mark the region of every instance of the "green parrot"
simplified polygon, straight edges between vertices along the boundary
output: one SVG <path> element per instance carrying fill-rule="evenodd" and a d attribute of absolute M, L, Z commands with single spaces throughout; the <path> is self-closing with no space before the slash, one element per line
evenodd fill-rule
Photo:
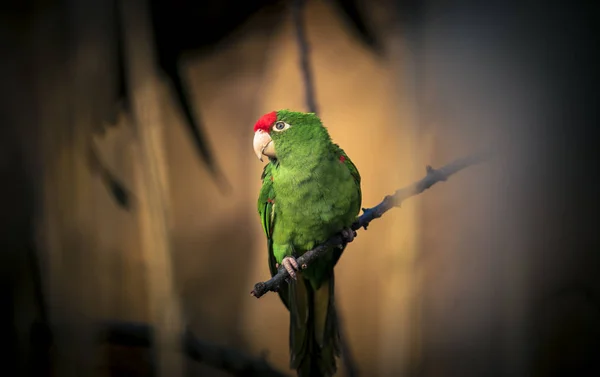
<path fill-rule="evenodd" d="M 281 263 L 290 274 L 289 284 L 281 284 L 278 294 L 290 313 L 289 343 L 290 347 L 290 367 L 297 370 L 298 376 L 307 377 L 332 376 L 337 370 L 336 357 L 340 355 L 340 338 L 334 298 L 334 268 L 345 247 L 335 247 L 305 269 L 298 268 L 297 257 L 319 245 L 340 231 L 347 241 L 351 241 L 356 234 L 349 228 L 359 215 L 362 197 L 358 170 L 342 149 L 333 143 L 327 130 L 315 114 L 282 110 L 263 115 L 254 126 L 253 149 L 261 162 L 266 155 L 269 159 L 261 177 L 262 185 L 258 200 L 258 209 L 263 229 L 267 239 L 269 269 L 273 277 Z"/>

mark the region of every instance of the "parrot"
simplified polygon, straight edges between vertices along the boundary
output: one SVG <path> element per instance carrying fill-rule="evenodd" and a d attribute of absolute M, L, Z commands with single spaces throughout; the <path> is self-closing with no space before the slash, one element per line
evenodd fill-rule
<path fill-rule="evenodd" d="M 350 227 L 356 220 L 360 210 L 362 197 L 359 172 L 344 150 L 334 143 L 319 117 L 315 114 L 284 109 L 264 114 L 254 125 L 253 149 L 259 160 L 268 159 L 261 176 L 262 183 L 258 200 L 258 212 L 263 230 L 267 240 L 268 264 L 271 276 L 277 274 L 279 266 L 283 266 L 289 274 L 288 284 L 281 284 L 278 290 L 279 297 L 289 312 L 290 318 L 289 330 L 290 368 L 295 369 L 299 377 L 328 377 L 334 375 L 337 370 L 336 358 L 340 356 L 341 350 L 340 332 L 334 297 L 334 268 L 346 246 L 357 235 Z M 342 246 L 335 246 L 309 265 L 299 267 L 296 258 L 326 241 L 339 232 L 345 241 Z"/>

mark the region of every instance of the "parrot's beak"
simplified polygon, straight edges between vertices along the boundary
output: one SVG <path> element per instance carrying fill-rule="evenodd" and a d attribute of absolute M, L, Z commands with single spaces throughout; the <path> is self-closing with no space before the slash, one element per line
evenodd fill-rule
<path fill-rule="evenodd" d="M 260 161 L 263 162 L 263 155 L 270 157 L 276 157 L 275 152 L 274 146 L 271 138 L 269 134 L 260 129 L 255 132 L 253 143 L 253 146 L 255 153 Z"/>

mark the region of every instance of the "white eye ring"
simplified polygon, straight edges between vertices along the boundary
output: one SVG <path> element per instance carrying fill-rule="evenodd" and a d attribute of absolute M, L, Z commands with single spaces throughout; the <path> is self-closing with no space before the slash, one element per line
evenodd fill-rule
<path fill-rule="evenodd" d="M 281 132 L 291 127 L 290 124 L 288 124 L 282 121 L 276 121 L 272 128 L 274 130 L 272 131 Z"/>

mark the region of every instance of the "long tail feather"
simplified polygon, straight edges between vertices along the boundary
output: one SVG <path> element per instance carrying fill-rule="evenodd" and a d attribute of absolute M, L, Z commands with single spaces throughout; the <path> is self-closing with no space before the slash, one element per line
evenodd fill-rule
<path fill-rule="evenodd" d="M 306 279 L 299 275 L 297 280 L 290 285 L 290 367 L 296 369 L 299 377 L 329 377 L 334 375 L 337 369 L 336 359 L 340 354 L 340 339 L 334 299 L 334 277 L 333 272 L 328 280 L 324 281 L 316 290 Z"/>

